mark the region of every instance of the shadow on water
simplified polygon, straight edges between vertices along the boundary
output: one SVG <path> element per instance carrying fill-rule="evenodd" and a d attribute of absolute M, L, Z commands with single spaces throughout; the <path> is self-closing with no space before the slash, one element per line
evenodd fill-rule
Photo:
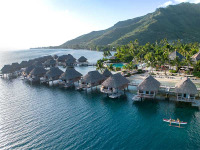
<path fill-rule="evenodd" d="M 192 107 L 191 104 L 187 103 L 183 103 L 179 102 L 175 104 L 174 113 L 174 119 L 179 118 L 181 120 L 185 121 L 189 123 L 196 117 L 195 114 L 197 112 L 199 112 L 199 108 L 197 107 Z"/>
<path fill-rule="evenodd" d="M 157 112 L 159 108 L 159 102 L 156 100 L 143 100 L 145 101 L 137 102 L 133 102 L 133 104 L 137 109 L 140 114 L 144 117 L 147 118 L 151 116 L 154 116 Z"/>

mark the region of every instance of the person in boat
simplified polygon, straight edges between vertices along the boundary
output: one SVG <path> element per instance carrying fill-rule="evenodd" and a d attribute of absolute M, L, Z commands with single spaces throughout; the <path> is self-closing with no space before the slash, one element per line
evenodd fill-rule
<path fill-rule="evenodd" d="M 180 127 L 180 120 L 181 119 L 177 118 L 177 122 L 179 123 L 179 129 Z"/>

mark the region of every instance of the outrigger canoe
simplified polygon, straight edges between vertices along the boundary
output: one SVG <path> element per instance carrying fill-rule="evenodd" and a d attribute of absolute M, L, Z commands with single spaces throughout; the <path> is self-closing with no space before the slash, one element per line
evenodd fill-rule
<path fill-rule="evenodd" d="M 187 124 L 187 122 L 180 121 L 180 122 L 176 120 L 172 120 L 171 118 L 171 123 L 178 124 Z M 163 119 L 164 122 L 166 122 L 170 123 L 170 119 Z"/>

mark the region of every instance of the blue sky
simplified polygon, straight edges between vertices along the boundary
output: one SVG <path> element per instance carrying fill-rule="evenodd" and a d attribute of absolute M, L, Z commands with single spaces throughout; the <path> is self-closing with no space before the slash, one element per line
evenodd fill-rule
<path fill-rule="evenodd" d="M 32 47 L 50 46 L 59 45 L 67 41 L 83 34 L 85 34 L 95 30 L 101 30 L 110 27 L 119 21 L 133 18 L 144 15 L 150 13 L 154 11 L 160 7 L 165 7 L 169 5 L 174 5 L 183 2 L 189 2 L 196 3 L 200 2 L 200 0 L 0 0 L 0 17 L 1 21 L 0 28 L 0 50 L 7 50 L 24 49 Z"/>

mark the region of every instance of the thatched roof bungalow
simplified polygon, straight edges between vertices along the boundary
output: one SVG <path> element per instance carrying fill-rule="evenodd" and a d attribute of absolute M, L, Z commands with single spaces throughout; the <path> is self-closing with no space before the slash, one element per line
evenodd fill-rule
<path fill-rule="evenodd" d="M 87 58 L 86 58 L 83 56 L 81 56 L 78 60 L 79 63 L 83 63 L 87 62 Z"/>
<path fill-rule="evenodd" d="M 107 78 L 111 76 L 113 74 L 106 68 L 103 73 L 103 76 Z"/>
<path fill-rule="evenodd" d="M 105 80 L 105 77 L 97 71 L 91 71 L 87 73 L 83 78 L 81 82 L 83 85 L 87 85 L 87 87 L 91 87 L 99 85 Z"/>
<path fill-rule="evenodd" d="M 60 79 L 66 83 L 72 83 L 76 82 L 80 80 L 82 76 L 82 74 L 77 71 L 73 68 L 69 68 L 69 66 L 64 73 L 60 76 Z"/>
<path fill-rule="evenodd" d="M 196 62 L 200 60 L 200 51 L 191 57 L 194 62 Z"/>
<path fill-rule="evenodd" d="M 101 84 L 101 92 L 109 94 L 116 93 L 118 93 L 119 90 L 122 90 L 126 88 L 130 82 L 129 80 L 124 77 L 119 73 L 112 75 Z"/>
<path fill-rule="evenodd" d="M 21 67 L 19 64 L 20 63 L 12 63 L 11 66 L 13 74 L 15 71 L 20 71 Z"/>
<path fill-rule="evenodd" d="M 52 59 L 48 59 L 50 60 L 45 61 L 44 65 L 46 68 L 49 67 L 55 67 L 56 65 L 56 60 Z"/>
<path fill-rule="evenodd" d="M 173 52 L 169 55 L 169 59 L 171 60 L 175 60 L 177 56 L 180 60 L 182 60 L 186 58 L 179 53 L 180 52 L 175 51 Z"/>
<path fill-rule="evenodd" d="M 77 61 L 73 58 L 68 58 L 65 63 L 66 68 L 67 67 L 71 67 L 75 66 L 76 62 Z"/>
<path fill-rule="evenodd" d="M 137 88 L 138 92 L 138 94 L 140 97 L 149 98 L 155 98 L 156 94 L 158 91 L 160 87 L 160 82 L 158 81 L 150 75 L 144 79 L 138 86 Z"/>
<path fill-rule="evenodd" d="M 33 65 L 29 65 L 31 66 L 26 67 L 24 71 L 23 70 L 22 75 L 26 77 L 26 76 L 30 74 L 30 72 L 36 67 Z"/>
<path fill-rule="evenodd" d="M 11 65 L 4 65 L 4 66 L 1 70 L 1 74 L 9 74 L 13 72 Z"/>
<path fill-rule="evenodd" d="M 43 65 L 41 61 L 36 61 L 32 64 L 39 67 L 40 67 L 44 66 Z"/>
<path fill-rule="evenodd" d="M 60 79 L 59 78 L 63 73 L 64 72 L 57 67 L 52 67 L 51 69 L 50 67 L 50 71 L 49 69 L 44 76 L 46 80 L 51 81 L 56 80 Z"/>
<path fill-rule="evenodd" d="M 47 72 L 43 67 L 37 66 L 29 73 L 29 77 L 32 78 L 36 79 L 40 79 L 40 77 L 43 77 L 46 73 Z"/>
<path fill-rule="evenodd" d="M 175 92 L 177 95 L 177 100 L 180 101 L 187 101 L 185 102 L 189 101 L 188 102 L 195 100 L 195 95 L 198 94 L 197 88 L 195 84 L 188 78 L 186 78 L 180 82 L 178 82 L 175 86 Z"/>
<path fill-rule="evenodd" d="M 20 64 L 21 68 L 25 68 L 29 66 L 29 65 L 28 61 L 22 61 Z"/>

